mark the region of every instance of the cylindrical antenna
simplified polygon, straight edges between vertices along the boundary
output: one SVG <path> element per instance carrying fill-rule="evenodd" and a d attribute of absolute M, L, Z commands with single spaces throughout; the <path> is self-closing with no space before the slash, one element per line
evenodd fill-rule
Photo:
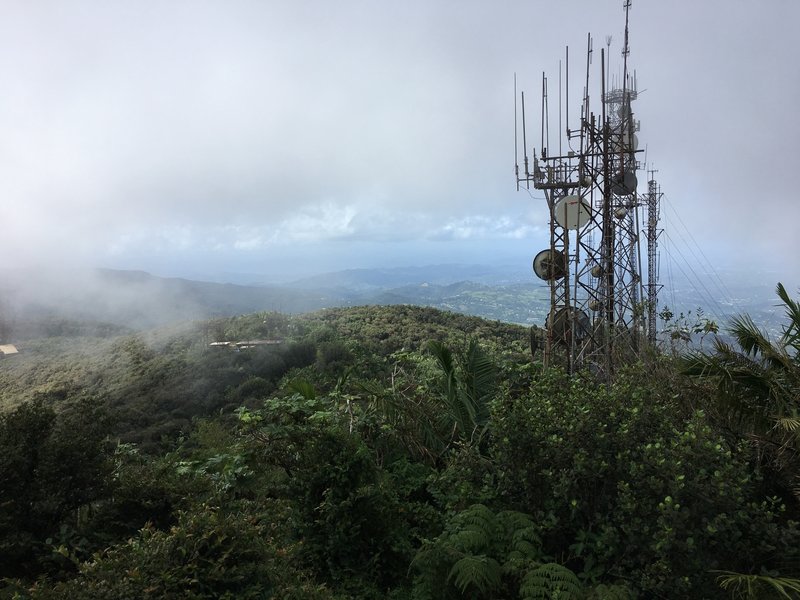
<path fill-rule="evenodd" d="M 559 62 L 559 82 L 558 105 L 559 109 L 558 114 L 558 136 L 559 152 L 559 156 L 563 156 L 562 145 L 562 97 L 562 67 L 560 59 Z"/>
<path fill-rule="evenodd" d="M 605 59 L 605 50 L 601 48 L 601 98 L 605 98 L 607 89 L 606 86 Z M 602 108 L 602 127 L 605 128 L 607 120 L 606 106 L 607 102 L 601 102 Z"/>
<path fill-rule="evenodd" d="M 565 76 L 566 81 L 565 98 L 566 128 L 567 135 L 568 139 L 570 130 L 569 125 L 569 49 L 566 45 L 565 68 L 566 71 Z"/>
<path fill-rule="evenodd" d="M 589 120 L 590 109 L 589 104 L 589 75 L 592 52 L 592 41 L 591 34 L 587 34 L 587 48 L 586 71 L 584 94 L 584 104 L 583 119 L 587 121 Z"/>
<path fill-rule="evenodd" d="M 545 121 L 545 136 L 546 146 L 549 152 L 550 147 L 549 142 L 549 99 L 547 93 L 548 92 L 547 85 L 547 78 L 545 78 L 544 83 L 544 93 L 545 91 L 544 99 Z"/>
<path fill-rule="evenodd" d="M 524 90 L 521 94 L 522 125 L 523 133 L 523 144 L 524 166 L 526 178 L 527 186 L 529 189 L 529 165 L 527 152 L 526 131 L 525 109 Z"/>
<path fill-rule="evenodd" d="M 584 94 L 582 104 L 582 108 L 580 132 L 580 155 L 583 156 L 585 148 L 586 136 L 586 125 L 590 122 L 589 101 L 589 95 L 588 91 L 589 87 L 589 68 L 591 56 L 591 45 L 592 43 L 591 34 L 587 34 L 587 48 L 586 71 Z"/>
<path fill-rule="evenodd" d="M 542 74 L 541 119 L 541 145 L 542 153 L 543 157 L 546 156 L 547 145 L 545 143 L 545 125 L 546 121 L 545 114 L 546 85 L 546 77 L 544 71 Z"/>
<path fill-rule="evenodd" d="M 519 192 L 519 176 L 518 153 L 518 140 L 517 107 L 517 79 L 515 72 L 513 81 L 514 85 L 514 99 L 515 103 L 514 112 L 514 150 L 515 162 L 514 160 L 515 168 L 516 188 Z"/>

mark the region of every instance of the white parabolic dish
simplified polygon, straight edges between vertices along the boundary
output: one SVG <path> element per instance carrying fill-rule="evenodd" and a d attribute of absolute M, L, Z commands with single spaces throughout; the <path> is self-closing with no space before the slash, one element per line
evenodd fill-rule
<path fill-rule="evenodd" d="M 588 223 L 591 215 L 591 208 L 588 202 L 575 195 L 568 195 L 557 201 L 554 208 L 555 218 L 558 224 L 565 229 L 578 230 Z"/>

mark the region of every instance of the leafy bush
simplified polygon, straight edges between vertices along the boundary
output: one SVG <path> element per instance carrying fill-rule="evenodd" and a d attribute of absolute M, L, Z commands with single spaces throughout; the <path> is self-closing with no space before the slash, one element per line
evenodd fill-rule
<path fill-rule="evenodd" d="M 631 598 L 630 590 L 619 585 L 588 589 L 570 569 L 553 561 L 544 554 L 538 526 L 527 514 L 506 510 L 495 512 L 483 505 L 476 504 L 454 515 L 443 532 L 435 541 L 426 543 L 412 562 L 412 567 L 418 574 L 415 580 L 414 595 L 418 599 L 499 598 L 580 600 L 587 597 L 620 598 Z"/>
<path fill-rule="evenodd" d="M 296 507 L 295 533 L 304 541 L 298 556 L 323 580 L 362 597 L 382 598 L 390 588 L 408 584 L 407 568 L 421 537 L 438 525 L 438 515 L 426 505 L 427 497 L 417 499 L 425 485 L 428 468 L 399 460 L 381 469 L 374 452 L 358 434 L 352 433 L 330 398 L 305 398 L 296 394 L 288 398 L 272 398 L 258 411 L 241 410 L 240 414 L 253 457 L 253 469 L 261 472 L 280 468 L 285 477 L 274 477 L 269 485 L 272 494 L 284 496 Z"/>
<path fill-rule="evenodd" d="M 40 584 L 29 591 L 33 599 L 82 599 L 127 600 L 133 598 L 239 599 L 280 597 L 289 600 L 324 600 L 334 598 L 323 586 L 315 584 L 293 564 L 297 548 L 286 540 L 284 524 L 288 516 L 285 506 L 274 502 L 255 511 L 253 506 L 241 505 L 239 510 L 224 510 L 206 503 L 180 514 L 177 524 L 167 532 L 146 526 L 137 537 L 98 554 L 90 561 L 81 565 L 79 576 L 67 582 L 50 586 Z"/>
<path fill-rule="evenodd" d="M 715 568 L 752 573 L 793 556 L 800 541 L 795 523 L 783 524 L 783 508 L 776 500 L 760 497 L 759 475 L 753 471 L 748 446 L 729 447 L 707 424 L 702 413 L 682 414 L 676 399 L 663 396 L 664 385 L 646 381 L 639 372 L 620 376 L 611 388 L 598 387 L 589 380 L 548 371 L 525 397 L 496 404 L 494 416 L 494 459 L 498 466 L 498 497 L 516 509 L 532 514 L 541 527 L 545 550 L 588 580 L 598 581 L 623 573 L 642 590 L 673 597 L 712 596 L 719 593 L 708 571 Z"/>

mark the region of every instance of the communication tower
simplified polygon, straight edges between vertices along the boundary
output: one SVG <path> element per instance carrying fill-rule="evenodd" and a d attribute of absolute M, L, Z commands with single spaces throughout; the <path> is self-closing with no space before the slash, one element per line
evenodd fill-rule
<path fill-rule="evenodd" d="M 643 168 L 637 133 L 641 129 L 631 106 L 638 96 L 636 76 L 628 71 L 630 0 L 624 0 L 625 32 L 622 53 L 622 73 L 617 82 L 610 77 L 605 48 L 600 50 L 599 85 L 592 80 L 593 42 L 590 34 L 587 39 L 585 74 L 578 127 L 569 127 L 569 47 L 566 51 L 565 130 L 561 132 L 562 106 L 561 69 L 559 65 L 558 110 L 559 133 L 555 149 L 551 146 L 548 77 L 542 74 L 540 147 L 529 156 L 524 91 L 521 95 L 523 170 L 519 167 L 518 135 L 515 131 L 515 168 L 517 184 L 543 191 L 549 212 L 550 245 L 535 255 L 532 266 L 536 276 L 549 283 L 550 309 L 544 326 L 544 365 L 561 361 L 569 373 L 587 366 L 609 381 L 613 375 L 616 362 L 636 354 L 644 343 L 655 344 L 656 311 L 658 286 L 656 265 L 658 209 L 660 189 L 652 178 L 647 196 L 637 195 L 637 172 Z M 639 225 L 647 216 L 647 288 L 645 301 Z M 515 77 L 515 130 L 518 106 Z M 599 103 L 589 91 L 599 92 Z"/>

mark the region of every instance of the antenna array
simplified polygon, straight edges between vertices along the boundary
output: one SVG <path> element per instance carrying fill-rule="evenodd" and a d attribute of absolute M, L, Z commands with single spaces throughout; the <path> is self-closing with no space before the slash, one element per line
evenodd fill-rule
<path fill-rule="evenodd" d="M 521 93 L 523 173 L 518 164 L 518 138 L 515 132 L 515 168 L 518 190 L 521 185 L 544 191 L 549 213 L 550 246 L 537 254 L 532 265 L 537 276 L 550 284 L 550 309 L 544 328 L 544 365 L 561 361 L 569 372 L 588 366 L 608 381 L 613 377 L 615 362 L 638 354 L 643 344 L 655 345 L 657 293 L 659 288 L 656 262 L 660 192 L 651 170 L 647 196 L 637 195 L 637 172 L 644 167 L 637 158 L 642 151 L 638 148 L 639 125 L 631 106 L 638 96 L 636 75 L 628 72 L 630 0 L 625 0 L 625 27 L 622 76 L 618 82 L 610 80 L 606 57 L 612 39 L 607 38 L 607 49 L 600 48 L 600 104 L 594 107 L 590 92 L 593 52 L 591 35 L 587 37 L 586 66 L 579 127 L 569 128 L 569 47 L 566 51 L 565 133 L 560 132 L 555 154 L 550 151 L 548 78 L 542 74 L 540 154 L 533 148 L 529 158 L 527 143 L 525 96 Z M 643 286 L 640 235 L 640 222 L 647 222 L 647 291 Z M 559 128 L 561 123 L 561 71 L 559 66 Z M 515 126 L 517 111 L 515 76 Z M 562 151 L 562 141 L 566 142 L 567 152 Z"/>

